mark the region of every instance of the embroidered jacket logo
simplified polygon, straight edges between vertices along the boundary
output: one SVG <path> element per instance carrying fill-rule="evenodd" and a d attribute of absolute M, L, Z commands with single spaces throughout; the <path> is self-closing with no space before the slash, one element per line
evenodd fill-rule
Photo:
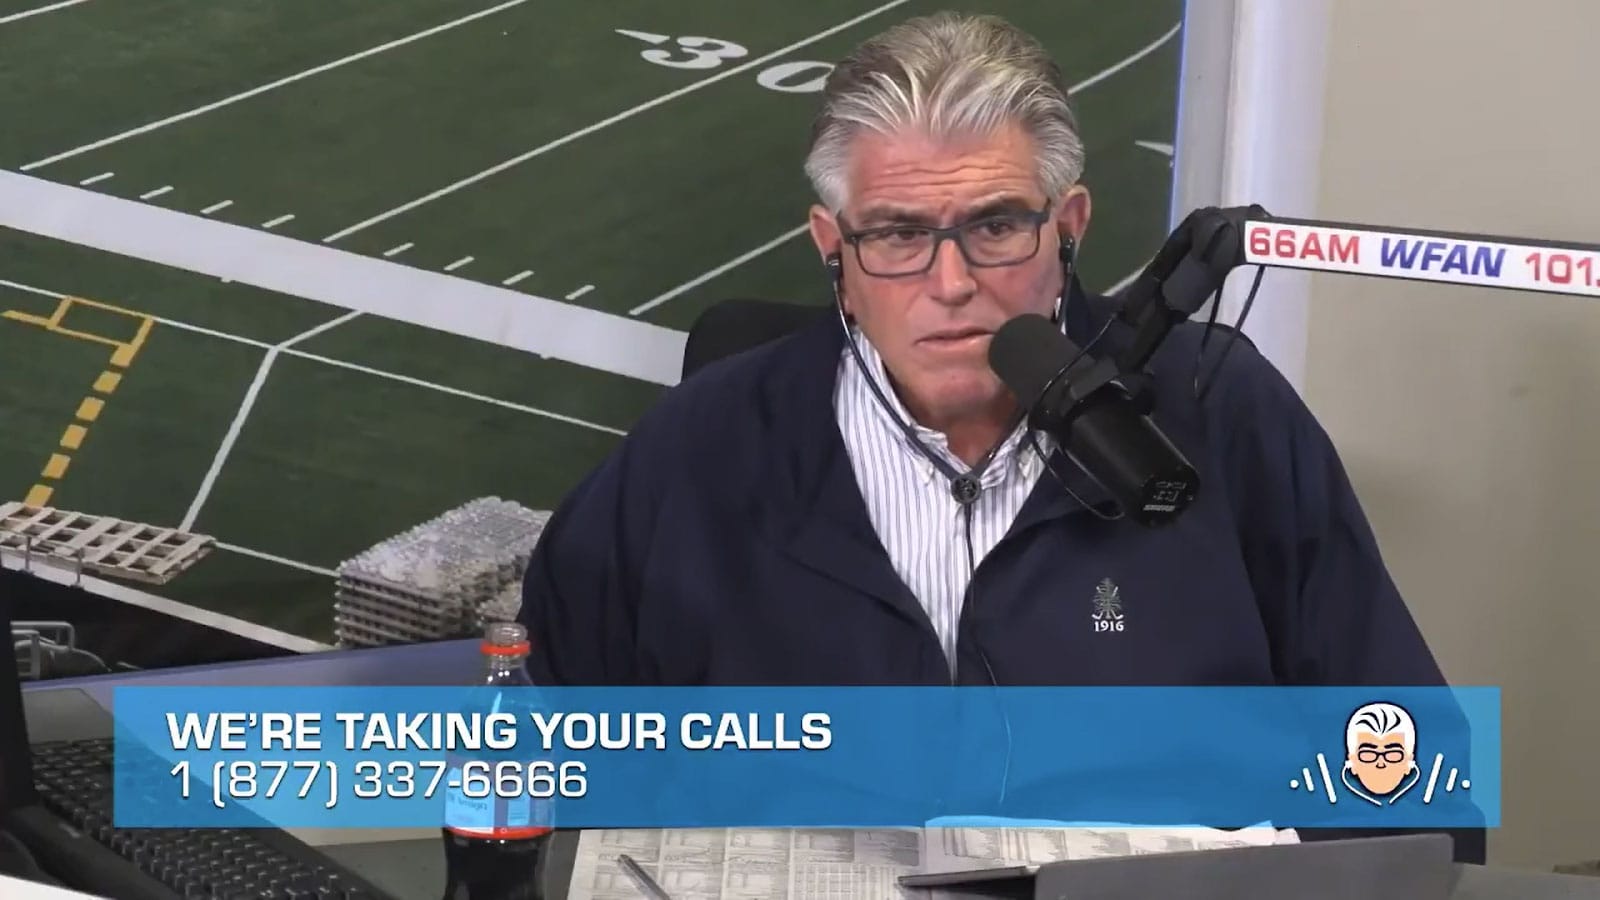
<path fill-rule="evenodd" d="M 1094 611 L 1091 617 L 1093 630 L 1097 633 L 1104 632 L 1122 632 L 1125 628 L 1125 621 L 1119 587 L 1107 577 L 1101 581 L 1097 587 L 1093 600 Z"/>

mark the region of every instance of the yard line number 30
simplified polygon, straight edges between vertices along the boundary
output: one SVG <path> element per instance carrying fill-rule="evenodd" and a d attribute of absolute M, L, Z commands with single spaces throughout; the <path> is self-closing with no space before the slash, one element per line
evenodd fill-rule
<path fill-rule="evenodd" d="M 646 61 L 666 67 L 690 70 L 707 70 L 749 55 L 748 48 L 727 40 L 701 36 L 670 36 L 618 28 L 616 33 L 654 45 L 641 51 L 640 56 Z M 756 79 L 761 86 L 774 91 L 789 93 L 814 93 L 822 90 L 834 64 L 820 61 L 789 61 L 766 67 L 757 74 Z"/>

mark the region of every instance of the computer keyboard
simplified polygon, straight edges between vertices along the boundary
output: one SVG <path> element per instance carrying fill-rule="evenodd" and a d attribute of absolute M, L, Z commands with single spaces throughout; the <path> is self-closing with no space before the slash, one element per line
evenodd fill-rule
<path fill-rule="evenodd" d="M 34 744 L 34 781 L 44 807 L 80 832 L 83 837 L 108 850 L 154 882 L 136 884 L 124 868 L 122 887 L 114 893 L 99 885 L 75 884 L 79 888 L 118 897 L 156 898 L 244 900 L 394 900 L 389 895 L 294 836 L 273 828 L 225 829 L 127 829 L 112 826 L 112 741 L 106 739 Z M 58 877 L 103 880 L 117 878 L 116 872 L 82 872 L 96 863 L 79 860 L 72 864 L 78 872 L 58 873 Z M 110 859 L 101 868 L 115 868 Z M 78 847 L 76 856 L 88 856 Z"/>

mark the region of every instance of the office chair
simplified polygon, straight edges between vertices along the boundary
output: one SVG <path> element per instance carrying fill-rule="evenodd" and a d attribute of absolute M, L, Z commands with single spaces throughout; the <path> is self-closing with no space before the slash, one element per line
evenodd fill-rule
<path fill-rule="evenodd" d="M 696 371 L 708 364 L 791 334 L 818 321 L 823 316 L 833 314 L 833 306 L 794 303 L 744 298 L 733 298 L 718 302 L 703 312 L 690 327 L 686 341 L 681 377 L 685 380 Z"/>

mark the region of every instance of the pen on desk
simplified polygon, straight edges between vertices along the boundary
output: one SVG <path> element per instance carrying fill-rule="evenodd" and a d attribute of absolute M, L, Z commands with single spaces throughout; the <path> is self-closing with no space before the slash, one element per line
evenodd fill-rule
<path fill-rule="evenodd" d="M 618 859 L 621 866 L 644 895 L 652 900 L 671 900 L 670 896 L 627 854 L 620 854 Z"/>

